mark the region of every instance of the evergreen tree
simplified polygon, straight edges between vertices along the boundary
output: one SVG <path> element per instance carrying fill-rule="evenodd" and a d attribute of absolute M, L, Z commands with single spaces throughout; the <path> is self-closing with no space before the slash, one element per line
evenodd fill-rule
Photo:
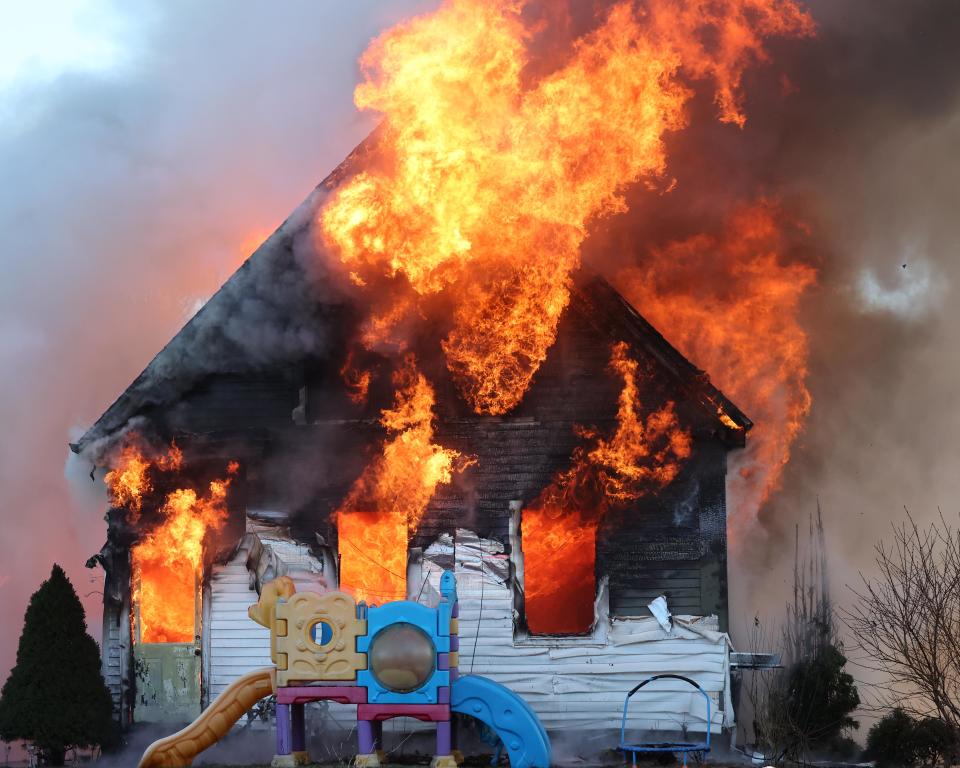
<path fill-rule="evenodd" d="M 857 728 L 859 723 L 851 716 L 861 702 L 853 677 L 844 670 L 847 659 L 835 645 L 827 644 L 812 658 L 799 661 L 789 670 L 787 691 L 786 708 L 791 721 L 801 729 L 805 736 L 805 745 L 808 749 L 834 751 L 841 745 L 841 738 L 844 731 Z"/>
<path fill-rule="evenodd" d="M 63 570 L 55 563 L 50 576 L 32 596 L 27 608 L 18 648 L 16 664 L 0 693 L 0 738 L 6 741 L 22 739 L 33 743 L 48 763 L 62 766 L 67 749 L 107 744 L 114 731 L 111 696 L 101 676 L 98 644 L 86 631 L 84 610 L 74 589 Z"/>

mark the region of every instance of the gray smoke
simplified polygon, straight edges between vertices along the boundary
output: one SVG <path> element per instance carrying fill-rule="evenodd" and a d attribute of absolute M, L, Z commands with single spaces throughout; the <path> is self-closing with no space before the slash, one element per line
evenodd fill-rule
<path fill-rule="evenodd" d="M 788 98 L 757 103 L 754 141 L 761 149 L 750 157 L 758 181 L 797 207 L 810 225 L 821 256 L 821 283 L 807 304 L 804 322 L 810 333 L 812 414 L 786 474 L 784 488 L 762 514 L 761 528 L 733 562 L 734 614 L 737 628 L 747 627 L 756 611 L 777 613 L 785 598 L 794 525 L 814 513 L 818 496 L 823 507 L 836 604 L 851 599 L 844 585 L 858 581 L 857 571 L 871 571 L 873 546 L 909 508 L 921 520 L 933 520 L 939 506 L 955 522 L 958 518 L 960 444 L 954 428 L 960 416 L 960 373 L 956 361 L 960 312 L 954 294 L 960 272 L 960 222 L 956 215 L 960 168 L 955 159 L 960 149 L 960 20 L 956 4 L 945 0 L 894 1 L 818 0 L 809 4 L 820 26 L 817 39 L 773 54 L 796 90 Z"/>
<path fill-rule="evenodd" d="M 732 639 L 746 646 L 754 615 L 778 620 L 790 595 L 794 525 L 805 524 L 821 499 L 836 604 L 850 599 L 844 586 L 872 567 L 872 548 L 907 507 L 922 521 L 936 516 L 938 506 L 957 521 L 960 447 L 954 433 L 960 410 L 957 350 L 960 307 L 953 294 L 960 274 L 960 221 L 956 214 L 960 176 L 960 49 L 960 14 L 952 0 L 809 0 L 805 3 L 819 26 L 815 39 L 770 41 L 770 62 L 747 71 L 744 82 L 748 121 L 743 130 L 719 123 L 707 88 L 692 101 L 690 128 L 668 138 L 668 175 L 677 185 L 669 195 L 638 188 L 629 194 L 630 214 L 598 223 L 585 248 L 585 258 L 613 278 L 619 269 L 642 261 L 650 248 L 701 233 L 716 234 L 738 205 L 765 198 L 778 200 L 782 208 L 805 223 L 809 233 L 790 245 L 788 258 L 817 264 L 820 284 L 806 296 L 802 321 L 809 334 L 812 413 L 784 475 L 782 488 L 761 511 L 759 523 L 731 547 Z M 670 327 L 657 328 L 670 340 Z"/>
<path fill-rule="evenodd" d="M 416 0 L 317 3 L 299 0 L 286 3 L 117 3 L 114 12 L 123 19 L 128 62 L 104 74 L 71 74 L 0 94 L 0 257 L 4 269 L 0 287 L 0 417 L 7 435 L 0 445 L 0 598 L 7 621 L 0 637 L 0 680 L 13 662 L 24 606 L 55 560 L 64 566 L 85 603 L 91 631 L 99 637 L 101 573 L 83 569 L 83 562 L 104 543 L 106 501 L 100 484 L 89 480 L 90 463 L 69 454 L 66 443 L 92 424 L 219 286 L 373 127 L 373 117 L 358 116 L 351 102 L 358 57 L 371 37 L 402 18 L 434 4 Z M 197 349 L 249 354 L 262 361 L 274 353 L 323 350 L 324 337 L 307 331 L 290 307 L 291 294 L 303 306 L 313 285 L 259 284 L 257 294 L 226 303 L 219 337 L 201 340 Z M 285 257 L 302 269 L 295 241 Z M 203 371 L 204 358 L 193 353 L 194 371 Z"/>

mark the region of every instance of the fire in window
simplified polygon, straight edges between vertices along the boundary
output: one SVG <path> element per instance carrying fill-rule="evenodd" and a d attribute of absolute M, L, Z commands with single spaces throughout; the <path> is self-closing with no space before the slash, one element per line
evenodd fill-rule
<path fill-rule="evenodd" d="M 531 635 L 584 635 L 591 632 L 594 624 L 597 589 L 596 569 L 596 536 L 598 521 L 595 516 L 556 510 L 549 507 L 532 507 L 521 510 L 519 502 L 512 502 L 511 537 L 512 558 L 515 575 L 515 606 L 520 617 L 519 629 Z"/>
<path fill-rule="evenodd" d="M 521 537 L 524 565 L 524 604 L 527 627 L 531 634 L 584 634 L 590 631 L 594 621 L 594 607 L 596 592 L 595 562 L 597 521 L 579 513 L 559 512 L 546 508 L 524 510 L 521 524 Z"/>
<path fill-rule="evenodd" d="M 134 598 L 139 624 L 139 641 L 143 643 L 192 643 L 196 633 L 197 597 L 202 568 L 204 539 L 209 530 L 218 530 L 224 525 L 227 515 L 226 494 L 229 481 L 215 481 L 210 484 L 209 494 L 201 496 L 191 489 L 183 488 L 168 494 L 160 512 L 163 521 L 144 536 L 132 551 L 134 582 Z"/>

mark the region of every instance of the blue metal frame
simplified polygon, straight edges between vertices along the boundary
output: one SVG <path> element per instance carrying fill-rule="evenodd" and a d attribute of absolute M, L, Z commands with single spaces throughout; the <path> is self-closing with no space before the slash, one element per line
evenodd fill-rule
<path fill-rule="evenodd" d="M 636 766 L 637 753 L 681 753 L 683 757 L 683 765 L 687 766 L 687 753 L 694 753 L 706 754 L 711 748 L 711 703 L 709 695 L 703 690 L 699 684 L 689 678 L 674 674 L 662 674 L 649 677 L 633 688 L 625 697 L 620 732 L 620 739 L 618 750 L 632 755 L 632 764 Z M 707 722 L 705 742 L 674 742 L 631 744 L 627 744 L 625 740 L 625 732 L 630 698 L 646 685 L 654 681 L 662 679 L 673 679 L 685 682 L 697 689 L 706 701 L 706 718 Z"/>

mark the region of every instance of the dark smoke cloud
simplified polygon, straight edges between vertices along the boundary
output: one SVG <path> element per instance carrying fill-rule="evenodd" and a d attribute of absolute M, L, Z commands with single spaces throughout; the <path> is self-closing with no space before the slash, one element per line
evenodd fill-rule
<path fill-rule="evenodd" d="M 835 599 L 842 604 L 851 598 L 844 585 L 857 582 L 857 570 L 871 571 L 873 545 L 908 508 L 922 521 L 932 520 L 940 506 L 951 520 L 958 520 L 960 480 L 955 468 L 960 460 L 957 350 L 959 314 L 954 293 L 960 273 L 960 223 L 956 215 L 960 185 L 960 47 L 960 13 L 950 0 L 922 0 L 906 3 L 889 0 L 817 0 L 809 5 L 820 27 L 817 39 L 774 51 L 776 66 L 790 78 L 788 97 L 774 89 L 775 71 L 758 77 L 752 142 L 761 150 L 744 156 L 762 188 L 778 191 L 811 224 L 813 245 L 821 254 L 820 288 L 809 298 L 804 321 L 810 333 L 813 413 L 786 473 L 784 489 L 762 513 L 762 528 L 744 550 L 731 583 L 739 586 L 734 609 L 742 627 L 759 611 L 772 611 L 784 598 L 789 574 L 783 571 L 795 521 L 805 522 L 821 498 L 831 553 Z"/>
<path fill-rule="evenodd" d="M 777 620 L 790 590 L 794 526 L 815 513 L 818 496 L 823 505 L 836 602 L 842 604 L 851 598 L 844 586 L 871 569 L 874 543 L 889 532 L 889 522 L 903 518 L 905 504 L 922 523 L 935 517 L 940 506 L 951 520 L 958 521 L 960 480 L 955 468 L 960 463 L 957 346 L 960 313 L 954 294 L 960 273 L 960 222 L 956 214 L 960 184 L 960 47 L 960 15 L 951 1 L 814 0 L 806 4 L 819 25 L 816 39 L 773 42 L 770 64 L 750 71 L 745 79 L 748 122 L 743 130 L 717 123 L 710 98 L 698 97 L 691 106 L 691 129 L 671 138 L 669 175 L 679 181 L 673 194 L 634 192 L 628 219 L 602 224 L 587 253 L 612 272 L 644 254 L 649 246 L 701 232 L 716 232 L 737 205 L 766 195 L 809 225 L 809 235 L 795 243 L 791 256 L 817 264 L 820 284 L 807 298 L 802 319 L 810 337 L 813 411 L 784 476 L 783 488 L 761 512 L 760 522 L 735 549 L 731 577 L 734 640 L 745 643 L 754 614 Z"/>
<path fill-rule="evenodd" d="M 7 620 L 0 636 L 0 679 L 12 663 L 25 602 L 56 560 L 66 568 L 86 605 L 92 632 L 98 636 L 101 574 L 82 567 L 105 538 L 105 495 L 87 476 L 91 465 L 68 455 L 66 443 L 87 428 L 244 259 L 372 128 L 372 118 L 357 115 L 351 103 L 358 56 L 372 36 L 398 19 L 428 9 L 433 3 L 411 0 L 316 3 L 301 1 L 284 3 L 189 3 L 115 4 L 128 32 L 129 62 L 115 71 L 98 75 L 67 74 L 54 81 L 0 94 L 0 254 L 3 270 L 0 282 L 0 421 L 6 430 L 0 446 L 0 599 Z M 264 286 L 260 296 L 232 305 L 224 333 L 227 344 L 241 337 L 247 349 L 311 348 L 323 342 L 279 321 L 273 286 Z"/>
<path fill-rule="evenodd" d="M 904 514 L 905 505 L 921 524 L 933 520 L 941 507 L 949 520 L 960 525 L 960 443 L 958 439 L 960 371 L 956 361 L 960 307 L 954 294 L 960 277 L 960 67 L 960 12 L 952 0 L 810 0 L 805 3 L 819 26 L 815 39 L 772 41 L 770 63 L 750 69 L 745 78 L 747 123 L 743 130 L 720 124 L 708 93 L 699 93 L 690 106 L 691 128 L 668 139 L 668 176 L 658 190 L 635 189 L 629 196 L 630 215 L 598 223 L 585 248 L 585 259 L 610 275 L 643 259 L 652 247 L 701 233 L 716 234 L 738 205 L 762 198 L 778 200 L 783 209 L 806 224 L 810 234 L 791 242 L 786 256 L 817 265 L 820 285 L 805 300 L 802 321 L 809 334 L 812 412 L 783 477 L 783 487 L 761 511 L 758 523 L 731 547 L 731 627 L 735 644 L 748 647 L 754 616 L 759 615 L 771 640 L 790 596 L 795 525 L 800 525 L 801 548 L 819 499 L 823 507 L 835 604 L 842 606 L 853 598 L 846 587 L 873 570 L 873 547 Z M 674 178 L 677 187 L 666 195 L 659 191 Z M 728 501 L 734 514 L 738 499 L 731 493 Z"/>

